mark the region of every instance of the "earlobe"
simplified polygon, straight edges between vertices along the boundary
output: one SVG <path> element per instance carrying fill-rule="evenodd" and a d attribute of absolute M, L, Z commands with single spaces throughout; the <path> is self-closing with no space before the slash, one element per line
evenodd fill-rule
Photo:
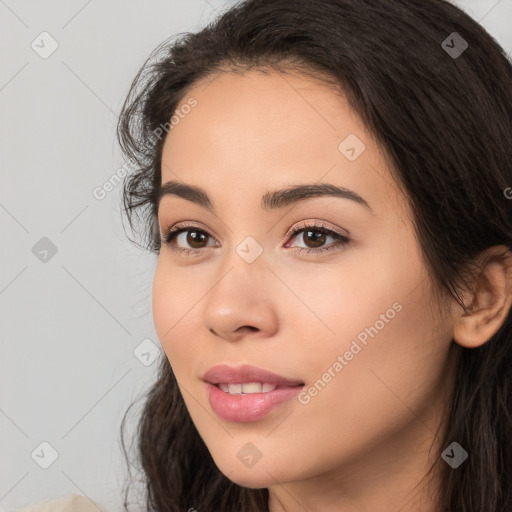
<path fill-rule="evenodd" d="M 467 312 L 459 312 L 455 318 L 453 340 L 465 348 L 475 348 L 484 344 L 492 338 L 503 324 L 511 310 L 512 298 L 512 252 L 505 246 L 501 245 L 489 248 L 480 255 L 477 262 L 480 266 L 480 270 L 475 274 L 470 304 L 467 305 Z"/>

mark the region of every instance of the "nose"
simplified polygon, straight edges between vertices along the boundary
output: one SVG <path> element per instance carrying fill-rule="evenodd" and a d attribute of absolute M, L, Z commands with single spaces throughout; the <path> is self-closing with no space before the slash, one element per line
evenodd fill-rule
<path fill-rule="evenodd" d="M 204 326 L 214 335 L 229 341 L 238 341 L 246 337 L 262 339 L 273 335 L 277 329 L 276 293 L 271 293 L 271 280 L 276 285 L 276 278 L 266 267 L 264 261 L 249 264 L 241 260 L 234 263 L 221 277 L 206 296 L 202 313 Z"/>

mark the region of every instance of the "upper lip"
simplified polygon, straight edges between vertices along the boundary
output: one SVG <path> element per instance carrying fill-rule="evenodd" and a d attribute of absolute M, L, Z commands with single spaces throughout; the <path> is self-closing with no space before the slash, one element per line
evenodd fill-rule
<path fill-rule="evenodd" d="M 303 381 L 283 377 L 264 369 L 245 364 L 236 367 L 232 367 L 222 363 L 211 368 L 203 375 L 203 380 L 212 384 L 226 383 L 224 384 L 246 383 L 259 382 L 272 384 L 278 386 L 289 386 L 304 385 Z"/>

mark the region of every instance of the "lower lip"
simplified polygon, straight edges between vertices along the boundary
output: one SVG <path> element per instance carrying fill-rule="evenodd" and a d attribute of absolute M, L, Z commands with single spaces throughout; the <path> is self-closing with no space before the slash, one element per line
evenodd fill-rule
<path fill-rule="evenodd" d="M 210 383 L 206 383 L 208 399 L 212 408 L 215 413 L 226 421 L 246 423 L 260 420 L 274 409 L 285 402 L 295 397 L 302 390 L 304 386 L 298 386 L 278 388 L 272 391 L 261 393 L 244 394 L 232 395 L 223 391 L 216 386 Z"/>

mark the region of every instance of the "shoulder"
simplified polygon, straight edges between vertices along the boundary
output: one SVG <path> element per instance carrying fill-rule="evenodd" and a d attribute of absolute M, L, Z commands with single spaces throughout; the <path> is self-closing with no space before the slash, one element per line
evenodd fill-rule
<path fill-rule="evenodd" d="M 17 509 L 13 512 L 107 512 L 93 501 L 84 496 L 73 493 L 71 493 L 61 498 L 44 501 L 32 504 L 20 509 Z"/>

